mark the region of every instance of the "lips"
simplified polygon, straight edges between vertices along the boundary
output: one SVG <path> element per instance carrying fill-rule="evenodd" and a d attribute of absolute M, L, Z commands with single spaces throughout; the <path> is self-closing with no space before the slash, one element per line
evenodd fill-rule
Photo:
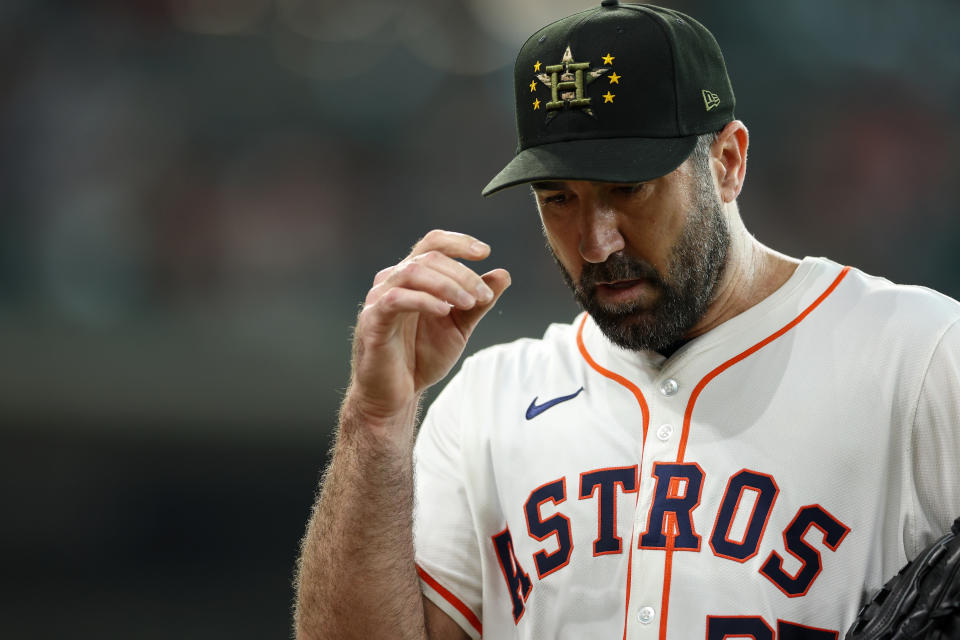
<path fill-rule="evenodd" d="M 619 280 L 608 282 L 599 282 L 596 286 L 596 294 L 599 299 L 605 302 L 624 302 L 632 300 L 643 293 L 645 288 L 649 283 L 646 279 L 640 278 L 638 279 L 631 279 Z"/>
<path fill-rule="evenodd" d="M 646 279 L 638 278 L 636 279 L 628 279 L 597 283 L 597 287 L 603 287 L 615 290 L 625 289 L 644 283 Z"/>

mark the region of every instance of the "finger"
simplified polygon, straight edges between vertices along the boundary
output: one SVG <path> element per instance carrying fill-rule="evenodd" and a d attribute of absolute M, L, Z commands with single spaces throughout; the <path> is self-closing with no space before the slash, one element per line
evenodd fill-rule
<path fill-rule="evenodd" d="M 473 260 L 482 260 L 490 254 L 490 246 L 465 234 L 433 230 L 429 233 L 415 245 L 408 256 L 400 263 L 380 270 L 375 276 L 373 281 L 374 285 L 379 284 L 387 278 L 398 268 L 410 260 L 435 259 L 441 257 L 448 258 L 451 264 L 466 270 L 462 273 L 474 273 L 452 258 L 461 258 Z M 448 269 L 448 275 L 456 275 Z"/>
<path fill-rule="evenodd" d="M 409 267 L 409 263 L 416 263 L 425 265 L 446 275 L 458 282 L 465 289 L 488 299 L 492 294 L 477 273 L 459 261 L 446 255 L 439 251 L 432 251 L 411 257 L 396 265 L 383 269 L 377 273 L 374 279 L 374 286 L 383 283 L 402 270 Z"/>
<path fill-rule="evenodd" d="M 440 272 L 454 280 L 465 290 L 482 302 L 486 303 L 493 298 L 493 292 L 489 287 L 475 271 L 457 260 L 445 255 L 438 251 L 432 251 L 412 259 L 413 261 L 424 264 L 435 270 Z"/>
<path fill-rule="evenodd" d="M 423 276 L 421 269 L 433 270 L 450 280 L 439 280 L 446 285 L 446 290 L 428 287 L 426 289 L 462 308 L 472 308 L 472 301 L 467 301 L 457 292 L 451 290 L 451 281 L 455 283 L 472 297 L 483 303 L 489 302 L 493 297 L 493 292 L 477 273 L 462 263 L 438 251 L 431 251 L 406 260 L 398 265 L 380 271 L 374 279 L 374 287 L 368 297 L 367 303 L 372 302 L 387 289 L 385 287 L 394 285 L 417 289 L 426 285 L 418 278 L 414 280 L 408 279 L 411 274 Z"/>
<path fill-rule="evenodd" d="M 388 278 L 399 265 L 392 265 L 392 266 L 382 269 L 376 274 L 373 281 L 373 285 L 377 285 L 381 283 Z"/>
<path fill-rule="evenodd" d="M 415 244 L 411 252 L 410 256 L 420 255 L 432 251 L 438 251 L 447 256 L 472 260 L 481 260 L 487 257 L 491 251 L 489 245 L 467 234 L 436 229 L 429 232 Z"/>
<path fill-rule="evenodd" d="M 387 292 L 372 304 L 366 305 L 361 312 L 361 318 L 368 317 L 373 323 L 382 327 L 393 323 L 398 315 L 409 312 L 426 314 L 436 316 L 443 316 L 449 314 L 451 309 L 450 305 L 444 301 L 426 292 L 398 287 L 394 287 Z"/>
<path fill-rule="evenodd" d="M 397 267 L 382 283 L 373 287 L 368 294 L 365 304 L 373 304 L 382 296 L 396 287 L 426 292 L 461 309 L 471 309 L 480 298 L 477 286 L 474 281 L 478 282 L 489 291 L 478 275 L 471 272 L 469 288 L 464 288 L 460 282 L 440 271 L 420 262 L 409 261 Z M 483 301 L 492 298 L 492 290 L 489 295 L 484 297 Z"/>
<path fill-rule="evenodd" d="M 507 270 L 501 268 L 492 270 L 482 275 L 482 279 L 493 292 L 493 297 L 487 302 L 480 303 L 468 310 L 454 310 L 454 319 L 464 336 L 469 337 L 473 330 L 486 313 L 492 308 L 512 282 L 511 276 Z"/>

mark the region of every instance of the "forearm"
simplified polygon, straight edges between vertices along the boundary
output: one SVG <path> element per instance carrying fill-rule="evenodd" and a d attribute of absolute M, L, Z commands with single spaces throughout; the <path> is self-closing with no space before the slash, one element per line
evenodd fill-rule
<path fill-rule="evenodd" d="M 416 417 L 416 402 L 396 420 L 403 423 L 391 431 L 411 434 L 406 442 L 377 437 L 378 429 L 364 423 L 347 395 L 342 412 L 334 453 L 323 479 L 303 543 L 298 572 L 295 622 L 297 635 L 301 640 L 363 638 L 426 638 L 422 602 L 415 568 L 412 535 L 413 483 L 412 452 L 413 423 Z"/>
<path fill-rule="evenodd" d="M 295 624 L 299 640 L 395 638 L 425 640 L 424 609 L 414 562 L 413 539 L 413 452 L 414 427 L 420 394 L 448 373 L 462 353 L 472 330 L 510 283 L 508 272 L 499 268 L 480 276 L 457 260 L 484 260 L 490 247 L 465 234 L 433 230 L 421 239 L 403 262 L 378 272 L 355 324 L 351 384 L 342 407 L 336 445 L 305 535 L 298 567 Z M 436 637 L 456 638 L 464 635 L 450 619 L 431 625 Z M 432 624 L 444 614 L 434 607 L 430 609 Z"/>

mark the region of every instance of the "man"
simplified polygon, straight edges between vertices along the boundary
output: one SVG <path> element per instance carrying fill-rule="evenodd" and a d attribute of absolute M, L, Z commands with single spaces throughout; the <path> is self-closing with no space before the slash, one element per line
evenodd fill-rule
<path fill-rule="evenodd" d="M 304 542 L 298 581 L 296 628 L 301 638 L 756 638 L 835 638 L 850 625 L 864 599 L 947 527 L 959 510 L 960 304 L 928 290 L 897 286 L 823 259 L 794 260 L 762 245 L 743 226 L 736 204 L 746 172 L 748 131 L 733 115 L 734 97 L 719 48 L 704 26 L 676 11 L 604 0 L 601 6 L 549 25 L 528 39 L 515 63 L 519 153 L 485 189 L 486 194 L 515 184 L 532 184 L 549 247 L 584 311 L 571 325 L 552 325 L 543 338 L 494 347 L 468 359 L 431 407 L 414 445 L 419 395 L 451 370 L 476 324 L 510 284 L 502 268 L 478 275 L 461 262 L 486 259 L 491 248 L 469 236 L 436 230 L 427 234 L 401 263 L 378 273 L 356 324 L 352 378 L 342 407 L 337 441 Z"/>

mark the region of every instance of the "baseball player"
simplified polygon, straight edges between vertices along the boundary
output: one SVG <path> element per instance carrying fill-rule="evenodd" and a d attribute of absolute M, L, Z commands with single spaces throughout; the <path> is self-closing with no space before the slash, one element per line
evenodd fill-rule
<path fill-rule="evenodd" d="M 514 68 L 519 152 L 484 190 L 485 195 L 513 185 L 531 184 L 550 249 L 584 311 L 570 323 L 551 325 L 542 338 L 492 347 L 466 360 L 429 409 L 414 444 L 419 395 L 451 371 L 475 326 L 509 285 L 510 275 L 500 268 L 479 275 L 465 264 L 488 257 L 490 247 L 469 236 L 438 230 L 425 235 L 402 262 L 377 274 L 355 327 L 352 378 L 342 407 L 337 440 L 303 545 L 298 580 L 296 627 L 301 638 L 572 638 L 835 640 L 853 623 L 862 604 L 897 570 L 947 530 L 960 510 L 960 303 L 926 289 L 896 285 L 822 258 L 793 259 L 762 245 L 745 230 L 736 205 L 746 172 L 748 131 L 734 116 L 734 96 L 718 44 L 702 24 L 674 10 L 604 0 L 602 5 L 549 24 L 524 43 Z"/>

